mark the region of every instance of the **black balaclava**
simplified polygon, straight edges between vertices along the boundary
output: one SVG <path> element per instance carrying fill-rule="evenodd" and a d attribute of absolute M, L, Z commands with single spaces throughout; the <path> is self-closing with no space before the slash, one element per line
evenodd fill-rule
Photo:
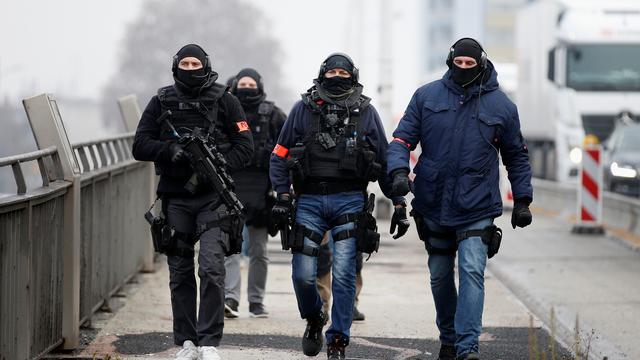
<path fill-rule="evenodd" d="M 188 44 L 181 48 L 176 54 L 176 62 L 173 71 L 175 79 L 183 84 L 187 87 L 193 89 L 202 87 L 207 81 L 211 72 L 210 64 L 208 64 L 207 55 L 201 47 L 195 44 Z M 193 57 L 198 59 L 202 63 L 203 67 L 196 70 L 183 70 L 178 67 L 179 61 L 187 57 Z"/>
<path fill-rule="evenodd" d="M 319 84 L 329 96 L 338 100 L 341 100 L 350 96 L 354 91 L 355 86 L 357 83 L 354 77 L 354 65 L 345 56 L 338 54 L 331 56 L 325 61 L 323 68 L 323 73 L 319 75 Z M 350 78 L 344 78 L 337 76 L 330 78 L 326 78 L 324 75 L 327 71 L 339 68 L 346 70 L 351 76 Z"/>
<path fill-rule="evenodd" d="M 234 85 L 231 91 L 240 101 L 243 106 L 257 106 L 265 99 L 266 95 L 264 92 L 264 88 L 260 74 L 255 69 L 249 68 L 244 68 L 235 77 Z M 249 77 L 256 81 L 258 87 L 256 89 L 246 88 L 238 89 L 238 81 L 244 77 Z"/>
<path fill-rule="evenodd" d="M 452 78 L 454 82 L 463 87 L 467 87 L 476 82 L 480 76 L 483 70 L 481 66 L 481 58 L 483 50 L 479 43 L 475 39 L 465 38 L 460 40 L 455 44 L 452 59 L 451 69 L 452 73 Z M 459 56 L 467 56 L 475 59 L 478 65 L 472 68 L 463 69 L 457 66 L 452 60 Z"/>

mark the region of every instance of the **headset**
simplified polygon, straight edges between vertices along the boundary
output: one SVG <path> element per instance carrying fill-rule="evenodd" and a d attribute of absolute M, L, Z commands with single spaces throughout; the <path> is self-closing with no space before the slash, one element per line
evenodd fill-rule
<path fill-rule="evenodd" d="M 327 62 L 331 57 L 336 56 L 341 56 L 347 59 L 350 64 L 352 68 L 352 77 L 354 82 L 357 83 L 359 79 L 359 69 L 356 67 L 354 62 L 349 55 L 340 52 L 336 52 L 331 54 L 325 59 L 321 65 L 319 70 L 318 79 L 322 79 L 322 78 L 327 71 L 326 66 Z"/>
<path fill-rule="evenodd" d="M 207 74 L 211 72 L 211 65 L 209 56 L 204 49 L 200 46 L 196 44 L 187 44 L 189 45 L 193 45 L 199 48 L 205 55 L 205 62 L 203 65 L 204 70 Z M 178 67 L 178 63 L 179 61 L 177 53 L 173 56 L 172 72 L 174 72 L 175 73 Z"/>
<path fill-rule="evenodd" d="M 480 47 L 481 51 L 481 55 L 479 64 L 482 70 L 487 69 L 487 61 L 488 63 L 487 55 L 481 44 L 476 40 L 472 38 L 466 37 L 458 40 L 451 46 L 447 57 L 446 62 L 447 66 L 451 69 L 453 65 L 455 47 L 460 41 L 468 39 L 473 41 Z"/>

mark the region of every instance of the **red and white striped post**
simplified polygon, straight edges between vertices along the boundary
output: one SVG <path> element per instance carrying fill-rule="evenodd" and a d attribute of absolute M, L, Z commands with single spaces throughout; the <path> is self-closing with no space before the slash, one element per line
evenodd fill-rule
<path fill-rule="evenodd" d="M 577 233 L 601 234 L 605 232 L 602 222 L 603 196 L 602 197 L 603 180 L 602 148 L 598 141 L 597 137 L 590 135 L 586 135 L 583 147 L 582 165 L 580 173 L 580 180 L 578 184 L 578 219 L 577 224 L 573 227 L 572 232 Z"/>

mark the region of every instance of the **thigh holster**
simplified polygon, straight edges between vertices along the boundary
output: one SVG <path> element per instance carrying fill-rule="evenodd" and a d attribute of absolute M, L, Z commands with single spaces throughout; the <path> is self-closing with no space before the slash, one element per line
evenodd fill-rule
<path fill-rule="evenodd" d="M 470 237 L 481 237 L 482 241 L 488 246 L 488 258 L 492 258 L 496 254 L 498 253 L 501 244 L 502 234 L 502 230 L 495 225 L 490 225 L 481 230 L 469 230 L 458 233 L 457 238 L 457 242 L 458 244 L 466 239 Z"/>
<path fill-rule="evenodd" d="M 371 254 L 378 251 L 380 239 L 380 235 L 377 231 L 377 226 L 375 218 L 368 211 L 362 211 L 362 212 L 346 214 L 339 217 L 332 223 L 332 227 L 340 226 L 347 223 L 354 222 L 355 224 L 353 229 L 344 230 L 337 233 L 332 237 L 335 242 L 353 237 L 356 239 L 356 250 L 364 253 Z"/>
<path fill-rule="evenodd" d="M 289 244 L 288 244 L 291 249 L 292 253 L 301 253 L 310 256 L 317 257 L 319 253 L 320 244 L 322 243 L 323 234 L 314 231 L 309 229 L 303 225 L 296 223 L 293 228 L 289 237 Z M 317 244 L 317 247 L 313 247 L 308 245 L 305 245 L 304 240 L 305 236 Z"/>
<path fill-rule="evenodd" d="M 243 238 L 242 233 L 244 225 L 244 216 L 233 214 L 228 214 L 218 219 L 199 225 L 196 235 L 197 239 L 206 231 L 213 228 L 219 227 L 221 231 L 228 235 L 229 243 L 229 248 L 225 251 L 225 256 L 230 256 L 241 252 Z"/>
<path fill-rule="evenodd" d="M 456 235 L 454 230 L 443 232 L 437 232 L 430 229 L 429 228 L 422 215 L 414 209 L 409 213 L 413 217 L 420 240 L 424 242 L 425 248 L 429 255 L 455 255 L 457 250 Z M 444 247 L 434 245 L 433 239 L 446 240 L 450 246 Z"/>

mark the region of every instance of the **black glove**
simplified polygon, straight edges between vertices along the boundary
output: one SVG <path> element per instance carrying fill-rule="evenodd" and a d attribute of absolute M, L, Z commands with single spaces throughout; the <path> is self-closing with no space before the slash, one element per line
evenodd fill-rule
<path fill-rule="evenodd" d="M 273 219 L 276 224 L 281 224 L 287 221 L 291 210 L 291 199 L 289 193 L 278 194 L 275 204 L 272 209 L 272 213 Z"/>
<path fill-rule="evenodd" d="M 392 235 L 395 231 L 397 225 L 398 231 L 396 235 L 393 236 L 394 239 L 397 239 L 405 235 L 410 226 L 410 223 L 407 217 L 406 212 L 406 207 L 395 207 L 393 215 L 391 220 L 390 233 Z"/>
<path fill-rule="evenodd" d="M 410 181 L 408 177 L 408 173 L 405 169 L 401 169 L 393 172 L 392 177 L 393 175 L 392 192 L 391 196 L 403 196 L 407 195 L 410 191 Z"/>
<path fill-rule="evenodd" d="M 514 230 L 517 226 L 522 228 L 527 226 L 531 224 L 532 220 L 532 216 L 531 212 L 529 208 L 529 201 L 515 200 L 514 203 L 514 207 L 512 213 L 511 223 Z"/>
<path fill-rule="evenodd" d="M 170 146 L 170 150 L 171 162 L 173 163 L 184 162 L 188 160 L 188 158 L 187 154 L 184 149 L 183 145 L 179 144 L 171 144 Z"/>

